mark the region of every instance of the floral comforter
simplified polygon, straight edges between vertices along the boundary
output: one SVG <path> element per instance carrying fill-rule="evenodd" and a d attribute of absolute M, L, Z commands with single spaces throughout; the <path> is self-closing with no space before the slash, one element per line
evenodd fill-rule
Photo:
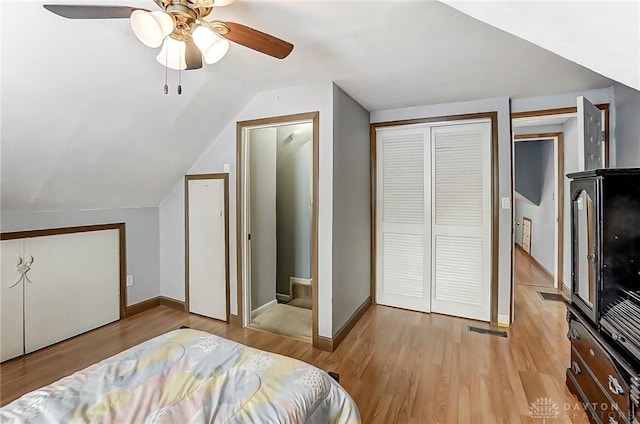
<path fill-rule="evenodd" d="M 201 331 L 190 329 L 182 329 L 170 332 L 143 343 L 38 390 L 28 393 L 0 410 L 0 422 L 5 423 L 181 423 L 360 423 L 358 408 L 344 389 L 323 371 L 306 363 L 290 358 L 256 349 Z"/>

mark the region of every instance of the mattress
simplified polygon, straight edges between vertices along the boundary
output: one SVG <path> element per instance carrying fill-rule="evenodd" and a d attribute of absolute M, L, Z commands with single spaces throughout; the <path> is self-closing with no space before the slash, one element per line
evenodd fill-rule
<path fill-rule="evenodd" d="M 301 361 L 249 347 L 206 332 L 190 329 L 181 329 L 172 331 L 145 342 L 40 389 L 29 393 L 0 409 L 0 422 L 5 423 L 86 423 L 330 423 L 360 423 L 358 408 L 346 391 L 324 371 Z"/>

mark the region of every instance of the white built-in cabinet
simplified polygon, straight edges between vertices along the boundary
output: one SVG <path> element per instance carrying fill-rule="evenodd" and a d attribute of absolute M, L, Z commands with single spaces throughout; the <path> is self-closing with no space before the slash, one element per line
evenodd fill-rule
<path fill-rule="evenodd" d="M 106 229 L 3 240 L 0 246 L 1 265 L 0 318 L 0 360 L 4 361 L 58 342 L 120 319 L 120 281 L 121 277 L 120 244 L 120 229 Z"/>
<path fill-rule="evenodd" d="M 490 321 L 491 291 L 491 185 L 491 121 L 487 119 L 380 127 L 376 128 L 376 303 L 426 312 L 434 312 L 486 321 Z"/>

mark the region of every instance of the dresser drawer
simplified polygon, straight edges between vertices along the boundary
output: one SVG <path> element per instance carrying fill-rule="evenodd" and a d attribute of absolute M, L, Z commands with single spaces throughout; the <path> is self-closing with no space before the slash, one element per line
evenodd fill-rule
<path fill-rule="evenodd" d="M 629 411 L 629 387 L 625 380 L 614 365 L 610 356 L 602 347 L 598 341 L 593 338 L 584 325 L 577 321 L 571 319 L 570 324 L 569 336 L 572 346 L 579 354 L 614 403 L 617 404 L 620 410 L 625 411 Z"/>
<path fill-rule="evenodd" d="M 583 404 L 588 404 L 592 407 L 597 419 L 604 423 L 621 424 L 629 422 L 620 412 L 605 393 L 597 382 L 593 378 L 589 371 L 589 368 L 578 353 L 572 346 L 571 353 L 571 364 L 570 371 L 587 399 L 580 399 Z"/>

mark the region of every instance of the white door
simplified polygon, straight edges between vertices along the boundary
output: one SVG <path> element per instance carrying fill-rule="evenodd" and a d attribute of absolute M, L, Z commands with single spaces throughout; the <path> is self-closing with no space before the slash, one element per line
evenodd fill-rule
<path fill-rule="evenodd" d="M 1 271 L 0 310 L 0 361 L 4 361 L 24 354 L 23 333 L 23 279 L 19 267 L 24 271 L 28 270 L 23 253 L 23 239 L 16 240 L 5 240 L 0 243 L 1 256 L 0 273 Z"/>
<path fill-rule="evenodd" d="M 119 255 L 119 231 L 115 229 L 29 238 L 24 241 L 25 258 L 34 258 L 28 275 L 30 281 L 25 283 L 25 354 L 115 321 L 119 319 L 120 262 Z"/>
<path fill-rule="evenodd" d="M 190 179 L 188 183 L 188 215 L 189 258 L 188 262 L 189 288 L 189 311 L 194 313 L 221 320 L 227 321 L 226 247 L 225 228 L 225 179 Z"/>
<path fill-rule="evenodd" d="M 430 311 L 429 277 L 430 273 L 430 209 L 430 174 L 425 171 L 425 163 L 429 165 L 429 150 L 425 148 L 427 128 L 425 125 L 378 129 L 376 135 L 377 167 L 377 218 L 376 303 L 426 312 Z"/>
<path fill-rule="evenodd" d="M 591 170 L 605 167 L 603 127 L 602 122 L 602 111 L 592 104 L 585 97 L 581 96 L 577 99 L 578 138 L 580 170 Z"/>
<path fill-rule="evenodd" d="M 434 312 L 490 322 L 491 271 L 491 122 L 439 126 L 431 128 L 433 213 L 431 308 Z"/>
<path fill-rule="evenodd" d="M 522 247 L 525 252 L 531 255 L 531 233 L 532 227 L 531 229 L 532 223 L 529 218 L 523 217 L 522 230 Z"/>

